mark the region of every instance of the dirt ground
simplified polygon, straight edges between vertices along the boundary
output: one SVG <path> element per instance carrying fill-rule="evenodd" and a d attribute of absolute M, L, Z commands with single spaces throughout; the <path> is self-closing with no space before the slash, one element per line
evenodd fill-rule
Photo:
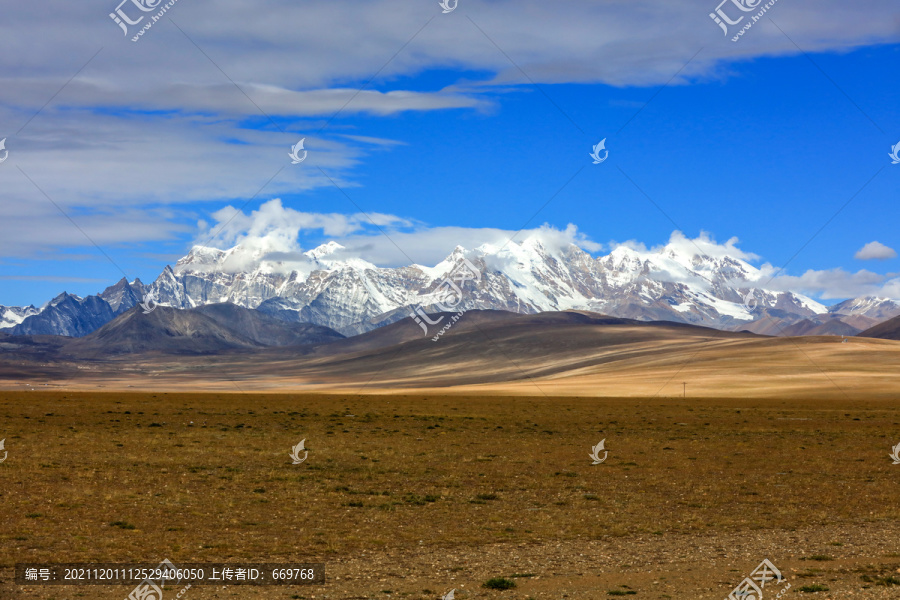
<path fill-rule="evenodd" d="M 319 586 L 193 586 L 180 598 L 347 599 L 438 599 L 454 588 L 456 598 L 592 599 L 609 597 L 723 599 L 766 557 L 783 572 L 787 583 L 766 585 L 764 597 L 802 598 L 900 598 L 900 468 L 887 456 L 900 439 L 900 404 L 884 399 L 639 399 L 392 395 L 373 396 L 211 393 L 55 392 L 0 392 L 0 437 L 8 454 L 0 469 L 0 599 L 126 599 L 131 586 L 15 586 L 12 565 L 25 562 L 184 563 L 192 562 L 325 563 L 327 583 Z M 303 463 L 294 466 L 288 452 L 303 438 L 309 455 Z M 595 466 L 587 454 L 604 438 L 608 459 Z M 497 577 L 516 583 L 510 590 L 489 589 L 482 584 Z M 181 589 L 169 587 L 163 599 L 175 598 Z"/>

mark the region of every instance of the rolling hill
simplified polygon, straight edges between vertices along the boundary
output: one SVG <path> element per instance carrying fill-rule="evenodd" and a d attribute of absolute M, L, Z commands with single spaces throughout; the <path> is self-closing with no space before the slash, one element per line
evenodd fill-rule
<path fill-rule="evenodd" d="M 230 307 L 183 311 L 160 307 L 147 316 L 136 309 L 125 313 L 107 326 L 84 338 L 8 336 L 0 340 L 0 368 L 0 387 L 17 388 L 38 382 L 67 389 L 127 388 L 237 392 L 397 393 L 401 390 L 485 395 L 504 394 L 536 396 L 640 397 L 671 396 L 804 398 L 861 397 L 890 400 L 900 388 L 900 343 L 892 340 L 854 337 L 843 340 L 834 336 L 770 337 L 671 322 L 644 322 L 579 311 L 549 312 L 528 315 L 499 311 L 469 311 L 439 338 L 436 334 L 452 315 L 430 314 L 429 320 L 444 319 L 425 333 L 411 317 L 350 339 L 320 328 L 298 332 L 295 339 L 272 340 L 265 324 Z M 301 344 L 261 346 L 263 340 Z"/>
<path fill-rule="evenodd" d="M 326 327 L 308 324 L 288 324 L 258 312 L 229 304 L 219 304 L 188 310 L 159 307 L 145 315 L 139 306 L 134 307 L 89 335 L 72 340 L 63 346 L 61 352 L 67 357 L 99 357 L 113 355 L 147 353 L 172 354 L 214 354 L 227 351 L 257 349 L 269 346 L 296 346 L 326 343 L 342 339 L 342 335 Z"/>
<path fill-rule="evenodd" d="M 898 316 L 883 322 L 868 329 L 858 334 L 859 337 L 875 338 L 893 340 L 900 340 L 900 316 Z"/>

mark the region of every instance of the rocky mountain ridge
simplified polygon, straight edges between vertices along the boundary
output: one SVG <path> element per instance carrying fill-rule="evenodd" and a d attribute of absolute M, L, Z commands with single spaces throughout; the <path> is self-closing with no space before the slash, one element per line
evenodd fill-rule
<path fill-rule="evenodd" d="M 458 246 L 434 268 L 415 264 L 392 268 L 380 267 L 352 255 L 341 245 L 331 241 L 299 256 L 284 257 L 276 253 L 240 246 L 225 250 L 196 246 L 173 267 L 167 266 L 152 284 L 122 280 L 98 295 L 82 299 L 64 293 L 34 314 L 19 308 L 20 321 L 4 330 L 19 335 L 47 334 L 84 336 L 149 297 L 158 305 L 184 309 L 225 302 L 255 310 L 286 322 L 315 324 L 331 328 L 345 335 L 356 335 L 408 317 L 415 306 L 432 313 L 448 308 L 441 301 L 447 289 L 446 277 L 465 260 L 478 275 L 461 283 L 461 294 L 468 309 L 501 310 L 529 314 L 552 311 L 579 310 L 646 321 L 673 321 L 736 331 L 745 330 L 776 335 L 791 331 L 819 331 L 852 334 L 900 313 L 900 301 L 863 296 L 828 307 L 795 292 L 766 288 L 766 274 L 742 258 L 724 253 L 719 245 L 677 237 L 655 252 L 621 245 L 606 256 L 594 258 L 576 245 L 555 245 L 534 234 L 518 242 L 509 242 L 502 246 L 486 244 L 470 250 Z M 839 319 L 841 324 L 817 327 Z"/>

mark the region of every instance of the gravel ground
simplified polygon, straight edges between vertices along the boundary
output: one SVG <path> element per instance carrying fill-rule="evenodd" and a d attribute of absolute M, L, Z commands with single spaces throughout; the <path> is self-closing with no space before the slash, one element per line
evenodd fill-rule
<path fill-rule="evenodd" d="M 207 586 L 190 588 L 180 597 L 186 600 L 213 598 L 312 599 L 321 600 L 439 598 L 454 588 L 456 598 L 553 599 L 593 599 L 629 595 L 639 598 L 665 598 L 722 599 L 766 557 L 784 573 L 784 584 L 768 583 L 763 596 L 773 598 L 790 584 L 783 596 L 828 599 L 850 598 L 887 600 L 900 598 L 900 585 L 883 585 L 891 575 L 900 579 L 900 526 L 871 525 L 788 531 L 762 531 L 741 535 L 655 535 L 589 540 L 553 541 L 534 544 L 495 544 L 478 547 L 439 548 L 426 546 L 364 551 L 355 556 L 316 559 L 326 563 L 327 582 L 324 586 L 292 587 Z M 22 587 L 9 585 L 12 575 L 8 568 L 3 575 L 2 597 L 53 600 L 125 598 L 131 589 L 120 587 Z M 482 584 L 492 577 L 506 577 L 517 583 L 515 588 L 501 591 L 483 588 Z M 828 559 L 814 553 L 838 541 Z M 802 593 L 801 587 L 826 586 L 828 591 Z M 179 588 L 168 588 L 163 600 L 177 597 Z"/>

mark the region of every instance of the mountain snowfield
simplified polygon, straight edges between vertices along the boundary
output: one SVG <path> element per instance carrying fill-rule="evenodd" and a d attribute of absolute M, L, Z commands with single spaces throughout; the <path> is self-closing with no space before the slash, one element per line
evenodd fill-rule
<path fill-rule="evenodd" d="M 455 248 L 443 261 L 432 267 L 414 264 L 395 268 L 377 267 L 332 241 L 306 252 L 288 252 L 257 241 L 226 250 L 197 246 L 149 285 L 122 280 L 98 295 L 85 298 L 63 294 L 41 308 L 0 308 L 1 328 L 14 334 L 85 335 L 149 297 L 160 305 L 183 309 L 226 302 L 263 312 L 284 321 L 323 325 L 350 336 L 406 318 L 417 305 L 427 312 L 440 311 L 442 282 L 465 258 L 480 271 L 480 280 L 463 284 L 464 305 L 471 309 L 493 309 L 524 313 L 549 311 L 584 310 L 623 318 L 676 321 L 730 330 L 748 329 L 777 335 L 787 325 L 801 323 L 805 329 L 829 319 L 841 319 L 857 331 L 900 313 L 900 302 L 887 298 L 864 297 L 848 300 L 829 308 L 802 294 L 767 287 L 773 272 L 769 265 L 757 269 L 746 260 L 757 258 L 728 243 L 721 245 L 703 236 L 693 241 L 676 232 L 665 246 L 652 250 L 625 244 L 596 259 L 573 243 L 561 243 L 535 229 L 519 241 L 502 244 L 485 243 L 473 249 Z"/>
<path fill-rule="evenodd" d="M 10 328 L 21 323 L 26 318 L 37 314 L 41 311 L 33 306 L 25 307 L 12 307 L 0 306 L 0 329 Z"/>
<path fill-rule="evenodd" d="M 414 265 L 384 269 L 357 257 L 344 257 L 346 248 L 332 241 L 287 261 L 267 260 L 265 251 L 238 246 L 226 251 L 196 246 L 172 268 L 167 268 L 149 289 L 158 303 L 183 309 L 223 301 L 266 312 L 285 320 L 307 322 L 328 326 L 348 336 L 406 317 L 412 305 L 435 310 L 442 281 L 464 257 L 481 270 L 481 282 L 468 282 L 464 287 L 466 306 L 478 309 L 497 309 L 523 313 L 564 310 L 583 310 L 643 320 L 671 320 L 728 329 L 751 322 L 769 308 L 801 319 L 828 311 L 825 306 L 805 296 L 789 292 L 765 290 L 760 287 L 765 281 L 763 272 L 742 259 L 722 253 L 721 246 L 676 236 L 660 250 L 650 251 L 621 246 L 608 255 L 595 259 L 575 245 L 553 246 L 534 233 L 520 241 L 502 245 L 484 244 L 471 250 L 457 246 L 445 260 L 433 267 Z"/>

